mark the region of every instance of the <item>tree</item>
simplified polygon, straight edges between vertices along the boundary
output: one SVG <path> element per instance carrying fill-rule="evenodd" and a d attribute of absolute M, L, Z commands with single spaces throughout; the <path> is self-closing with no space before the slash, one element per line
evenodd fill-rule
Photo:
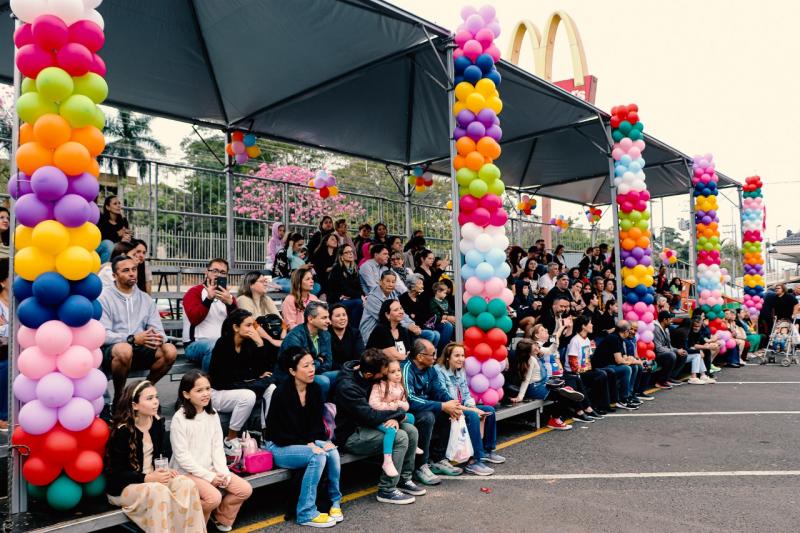
<path fill-rule="evenodd" d="M 108 119 L 104 133 L 108 139 L 114 139 L 106 144 L 104 155 L 109 156 L 106 160 L 112 172 L 116 172 L 119 177 L 124 179 L 128 174 L 128 170 L 133 162 L 121 158 L 137 160 L 139 178 L 144 179 L 147 175 L 148 164 L 146 158 L 155 154 L 162 156 L 166 154 L 166 148 L 152 135 L 150 123 L 154 117 L 139 114 L 124 110 L 119 110 L 115 116 Z"/>

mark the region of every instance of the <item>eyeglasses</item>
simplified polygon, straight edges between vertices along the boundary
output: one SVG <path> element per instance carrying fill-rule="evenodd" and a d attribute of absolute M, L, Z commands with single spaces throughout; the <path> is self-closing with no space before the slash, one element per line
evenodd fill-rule
<path fill-rule="evenodd" d="M 210 273 L 221 275 L 227 275 L 227 270 L 211 269 L 206 270 Z"/>
<path fill-rule="evenodd" d="M 421 355 L 423 355 L 431 357 L 435 357 L 436 355 L 436 353 L 434 352 L 420 352 Z"/>

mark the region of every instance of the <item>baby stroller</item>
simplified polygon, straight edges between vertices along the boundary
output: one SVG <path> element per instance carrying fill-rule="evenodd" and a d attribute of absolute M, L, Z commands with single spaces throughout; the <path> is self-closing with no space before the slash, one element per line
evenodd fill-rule
<path fill-rule="evenodd" d="M 762 364 L 771 363 L 776 363 L 778 358 L 780 358 L 780 364 L 786 368 L 792 364 L 800 364 L 800 355 L 796 352 L 800 345 L 800 336 L 796 327 L 791 321 L 785 320 L 778 320 L 773 327 L 764 354 L 764 359 Z"/>

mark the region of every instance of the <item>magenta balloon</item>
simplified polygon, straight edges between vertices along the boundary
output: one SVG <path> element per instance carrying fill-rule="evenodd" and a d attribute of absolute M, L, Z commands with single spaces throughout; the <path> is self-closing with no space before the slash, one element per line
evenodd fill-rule
<path fill-rule="evenodd" d="M 83 45 L 89 50 L 94 53 L 98 52 L 103 47 L 105 39 L 103 31 L 97 24 L 89 20 L 80 20 L 69 26 L 69 40 Z"/>
<path fill-rule="evenodd" d="M 101 370 L 94 368 L 87 375 L 80 379 L 74 380 L 74 395 L 91 401 L 99 396 L 103 395 L 107 388 L 108 381 L 105 375 Z"/>
<path fill-rule="evenodd" d="M 58 413 L 56 409 L 52 409 L 46 406 L 38 399 L 29 402 L 22 406 L 19 412 L 18 417 L 19 422 L 24 431 L 33 435 L 40 435 L 46 433 L 55 426 L 58 420 Z"/>
<path fill-rule="evenodd" d="M 25 45 L 30 44 L 34 42 L 32 31 L 32 25 L 29 23 L 25 23 L 18 28 L 15 32 L 13 37 L 14 43 L 17 48 L 20 48 Z"/>
<path fill-rule="evenodd" d="M 89 218 L 90 213 L 88 202 L 82 197 L 76 194 L 67 194 L 60 199 L 54 206 L 54 217 L 65 226 L 74 228 L 83 225 Z"/>
<path fill-rule="evenodd" d="M 53 218 L 53 209 L 52 204 L 43 202 L 34 194 L 26 194 L 19 198 L 15 206 L 15 211 L 18 221 L 24 225 L 32 228 L 42 221 Z"/>
<path fill-rule="evenodd" d="M 12 389 L 16 398 L 22 403 L 26 403 L 36 399 L 36 387 L 38 380 L 31 379 L 22 374 L 19 374 L 14 380 Z"/>
<path fill-rule="evenodd" d="M 491 213 L 490 218 L 489 224 L 493 226 L 500 227 L 504 227 L 508 219 L 508 214 L 502 209 L 497 209 Z"/>
<path fill-rule="evenodd" d="M 20 196 L 34 192 L 31 186 L 30 177 L 20 170 L 10 178 L 8 185 L 8 192 L 16 201 Z"/>
<path fill-rule="evenodd" d="M 63 406 L 72 398 L 74 389 L 72 380 L 59 372 L 53 372 L 46 375 L 39 380 L 36 389 L 37 398 L 46 406 L 52 408 L 57 408 Z"/>
<path fill-rule="evenodd" d="M 71 194 L 76 194 L 82 197 L 88 202 L 93 202 L 97 197 L 99 193 L 99 181 L 92 175 L 88 173 L 83 173 L 83 174 L 69 178 L 66 193 Z"/>
<path fill-rule="evenodd" d="M 101 76 L 101 77 L 105 77 L 107 72 L 106 66 L 104 60 L 97 54 L 93 54 L 92 63 L 89 70 Z"/>
<path fill-rule="evenodd" d="M 51 50 L 58 49 L 65 45 L 69 39 L 69 35 L 67 25 L 59 17 L 52 15 L 41 15 L 34 20 L 32 24 L 32 32 L 34 40 L 38 46 L 46 50 Z"/>
<path fill-rule="evenodd" d="M 89 72 L 93 62 L 93 54 L 82 44 L 71 42 L 60 48 L 56 55 L 57 65 L 72 76 L 82 76 Z"/>
<path fill-rule="evenodd" d="M 462 196 L 459 202 L 459 206 L 462 212 L 466 213 L 470 213 L 476 209 L 479 205 L 479 200 L 471 195 Z"/>
<path fill-rule="evenodd" d="M 473 211 L 471 216 L 473 223 L 479 226 L 485 226 L 489 223 L 490 219 L 490 215 L 488 211 L 481 207 L 479 207 Z"/>
<path fill-rule="evenodd" d="M 34 44 L 28 44 L 18 49 L 16 57 L 16 63 L 18 68 L 24 76 L 34 80 L 40 71 L 55 64 L 55 58 L 51 53 Z"/>
<path fill-rule="evenodd" d="M 73 397 L 68 403 L 58 409 L 57 418 L 63 427 L 71 431 L 80 431 L 88 427 L 93 421 L 95 417 L 94 407 L 90 401 L 83 398 L 79 398 Z"/>
<path fill-rule="evenodd" d="M 497 125 L 494 124 L 486 129 L 486 136 L 490 137 L 496 141 L 500 142 L 502 138 L 502 129 Z"/>
<path fill-rule="evenodd" d="M 490 193 L 483 196 L 480 200 L 480 205 L 490 211 L 502 208 L 502 200 L 499 196 Z"/>
<path fill-rule="evenodd" d="M 61 198 L 67 192 L 68 182 L 67 177 L 61 170 L 54 166 L 44 166 L 37 169 L 31 176 L 31 187 L 33 191 L 39 199 L 45 202 L 53 202 Z"/>
<path fill-rule="evenodd" d="M 87 221 L 91 223 L 96 225 L 99 221 L 100 217 L 100 211 L 98 205 L 93 201 L 88 201 L 88 209 L 89 215 Z"/>
<path fill-rule="evenodd" d="M 488 406 L 494 406 L 499 402 L 502 395 L 502 389 L 498 389 L 490 388 L 481 395 L 481 399 L 482 403 Z"/>

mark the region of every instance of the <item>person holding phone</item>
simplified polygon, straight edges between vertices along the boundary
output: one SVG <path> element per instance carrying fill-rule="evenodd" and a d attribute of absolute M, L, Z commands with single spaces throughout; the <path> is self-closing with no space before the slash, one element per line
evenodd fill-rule
<path fill-rule="evenodd" d="M 222 324 L 232 310 L 237 308 L 236 300 L 228 289 L 228 277 L 229 266 L 227 260 L 220 258 L 214 258 L 207 264 L 204 282 L 189 289 L 183 299 L 183 339 L 186 357 L 190 360 L 200 365 L 203 371 L 207 372 L 210 364 L 212 351 L 215 344 L 220 335 Z"/>

